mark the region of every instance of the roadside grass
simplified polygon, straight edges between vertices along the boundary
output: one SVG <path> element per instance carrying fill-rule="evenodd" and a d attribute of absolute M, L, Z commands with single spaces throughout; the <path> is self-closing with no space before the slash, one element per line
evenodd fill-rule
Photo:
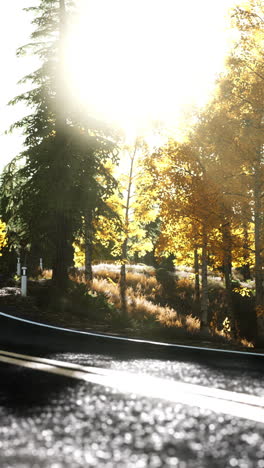
<path fill-rule="evenodd" d="M 94 278 L 91 284 L 86 286 L 98 294 L 104 294 L 108 300 L 115 308 L 116 312 L 108 320 L 110 327 L 127 328 L 137 334 L 157 336 L 174 339 L 185 337 L 189 339 L 204 339 L 200 332 L 200 322 L 198 308 L 194 301 L 194 288 L 193 273 L 191 269 L 179 278 L 177 274 L 166 273 L 163 279 L 159 278 L 154 269 L 136 265 L 130 265 L 127 272 L 128 317 L 126 321 L 122 320 L 120 311 L 119 276 L 120 266 L 114 265 L 112 270 L 110 264 L 93 266 Z M 210 334 L 207 339 L 226 345 L 238 344 L 244 347 L 254 347 L 253 343 L 244 337 L 234 341 L 225 320 L 226 320 L 224 289 L 222 281 L 212 275 L 209 281 L 209 287 L 211 323 Z M 72 276 L 72 280 L 85 283 L 84 272 L 80 272 Z"/>
<path fill-rule="evenodd" d="M 63 297 L 58 297 L 53 292 L 50 279 L 52 274 L 51 270 L 45 270 L 40 278 L 36 281 L 29 282 L 29 293 L 32 300 L 27 299 L 27 307 L 21 307 L 22 313 L 30 318 L 36 318 L 57 325 L 86 330 L 96 330 L 115 333 L 124 333 L 130 336 L 154 339 L 163 339 L 178 342 L 196 342 L 206 341 L 222 347 L 240 346 L 249 348 L 254 347 L 253 342 L 246 333 L 242 333 L 240 338 L 235 340 L 231 336 L 225 305 L 225 292 L 221 278 L 211 275 L 209 280 L 210 316 L 210 333 L 205 334 L 200 331 L 199 307 L 194 300 L 194 277 L 192 268 L 178 269 L 174 274 L 163 269 L 156 269 L 142 265 L 127 265 L 127 284 L 128 312 L 127 317 L 122 317 L 119 288 L 120 265 L 102 264 L 93 265 L 93 282 L 86 282 L 83 270 L 73 269 L 70 276 L 71 282 L 67 294 Z M 236 300 L 239 308 L 246 315 L 247 303 L 244 309 L 241 305 L 241 296 L 237 293 Z M 252 300 L 247 297 L 244 302 Z M 14 298 L 9 300 L 14 303 Z"/>

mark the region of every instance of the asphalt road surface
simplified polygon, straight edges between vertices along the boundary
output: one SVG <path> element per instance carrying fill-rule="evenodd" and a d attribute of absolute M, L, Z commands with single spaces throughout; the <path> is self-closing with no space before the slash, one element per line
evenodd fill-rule
<path fill-rule="evenodd" d="M 0 318 L 0 341 L 2 345 L 0 352 L 0 468 L 50 467 L 54 468 L 95 467 L 128 468 L 161 467 L 217 467 L 264 468 L 264 400 L 263 357 L 185 349 L 136 343 L 129 343 L 48 330 L 42 331 L 36 326 L 24 323 L 18 324 L 2 314 Z"/>

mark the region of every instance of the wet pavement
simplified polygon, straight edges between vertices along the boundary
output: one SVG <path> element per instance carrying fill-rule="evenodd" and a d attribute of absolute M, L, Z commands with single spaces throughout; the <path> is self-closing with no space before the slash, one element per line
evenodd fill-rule
<path fill-rule="evenodd" d="M 182 468 L 213 467 L 264 468 L 264 424 L 214 411 L 196 406 L 195 397 L 192 405 L 170 402 L 163 398 L 150 398 L 96 384 L 85 382 L 1 362 L 0 369 L 0 468 L 42 468 L 107 467 L 112 468 L 177 467 Z M 244 393 L 264 397 L 263 373 L 259 370 L 232 361 L 208 363 L 189 358 L 185 361 L 159 354 L 158 358 L 137 355 L 136 358 L 119 355 L 109 347 L 107 353 L 72 353 L 50 352 L 44 357 L 71 363 L 129 372 L 136 375 L 148 375 L 166 379 L 169 388 L 171 381 L 177 381 Z"/>

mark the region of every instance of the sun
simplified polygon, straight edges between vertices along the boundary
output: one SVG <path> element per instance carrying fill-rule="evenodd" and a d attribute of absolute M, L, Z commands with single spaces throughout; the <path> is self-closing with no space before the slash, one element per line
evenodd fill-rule
<path fill-rule="evenodd" d="M 80 0 L 81 13 L 76 22 L 71 28 L 67 44 L 67 76 L 74 97 L 84 104 L 88 113 L 92 113 L 101 118 L 106 119 L 132 133 L 148 127 L 155 121 L 160 121 L 168 125 L 178 120 L 184 110 L 193 105 L 199 106 L 204 104 L 211 93 L 216 75 L 224 68 L 224 59 L 228 46 L 228 35 L 226 29 L 228 23 L 227 10 L 233 4 L 233 0 L 187 0 L 183 2 L 171 0 Z"/>

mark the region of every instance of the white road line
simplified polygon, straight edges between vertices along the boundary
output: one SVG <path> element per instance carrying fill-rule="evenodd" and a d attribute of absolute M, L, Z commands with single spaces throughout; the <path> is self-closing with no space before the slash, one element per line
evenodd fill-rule
<path fill-rule="evenodd" d="M 15 320 L 30 324 L 45 328 L 68 332 L 76 334 L 89 336 L 102 338 L 112 340 L 129 342 L 134 343 L 138 343 L 155 345 L 160 346 L 196 350 L 211 351 L 228 354 L 232 354 L 250 356 L 255 356 L 264 357 L 264 353 L 257 353 L 253 351 L 252 352 L 231 350 L 195 346 L 170 343 L 154 341 L 138 339 L 122 337 L 123 336 L 116 336 L 108 334 L 80 331 L 78 330 L 60 327 L 50 325 L 25 319 L 0 312 L 0 316 L 6 317 Z"/>
<path fill-rule="evenodd" d="M 119 371 L 114 371 L 107 369 L 88 366 L 80 366 L 75 364 L 4 351 L 0 351 L 0 362 L 28 368 L 76 379 L 109 387 L 121 392 L 128 393 L 132 393 L 143 396 L 161 399 L 211 410 L 217 413 L 222 413 L 263 423 L 264 425 L 264 398 L 251 395 L 233 392 L 196 385 L 182 383 L 160 378 Z"/>
<path fill-rule="evenodd" d="M 55 360 L 17 353 L 1 350 L 0 351 L 0 355 L 4 355 L 24 360 L 41 363 L 54 366 L 58 368 L 63 368 L 88 373 L 92 373 L 107 376 L 111 376 L 119 378 L 127 378 L 136 377 L 141 379 L 141 381 L 147 380 L 148 382 L 151 380 L 158 383 L 165 381 L 170 384 L 172 381 L 168 379 L 163 379 L 155 377 L 146 376 L 145 374 L 136 374 L 123 371 L 119 371 L 91 366 L 84 366 L 69 362 Z M 264 398 L 246 394 L 233 392 L 225 390 L 212 388 L 198 385 L 181 383 L 179 381 L 176 385 L 184 391 L 186 390 L 190 392 L 192 388 L 195 394 L 199 393 L 209 397 L 218 398 L 259 406 L 264 406 Z"/>
<path fill-rule="evenodd" d="M 83 366 L 76 364 L 68 362 L 55 360 L 44 358 L 28 355 L 17 353 L 11 352 L 4 350 L 0 350 L 0 355 L 4 355 L 13 357 L 21 359 L 25 359 L 29 361 L 39 362 L 41 363 L 50 364 L 55 366 L 64 368 L 69 369 L 78 370 L 86 372 L 91 372 L 95 369 L 100 369 L 90 366 Z"/>

